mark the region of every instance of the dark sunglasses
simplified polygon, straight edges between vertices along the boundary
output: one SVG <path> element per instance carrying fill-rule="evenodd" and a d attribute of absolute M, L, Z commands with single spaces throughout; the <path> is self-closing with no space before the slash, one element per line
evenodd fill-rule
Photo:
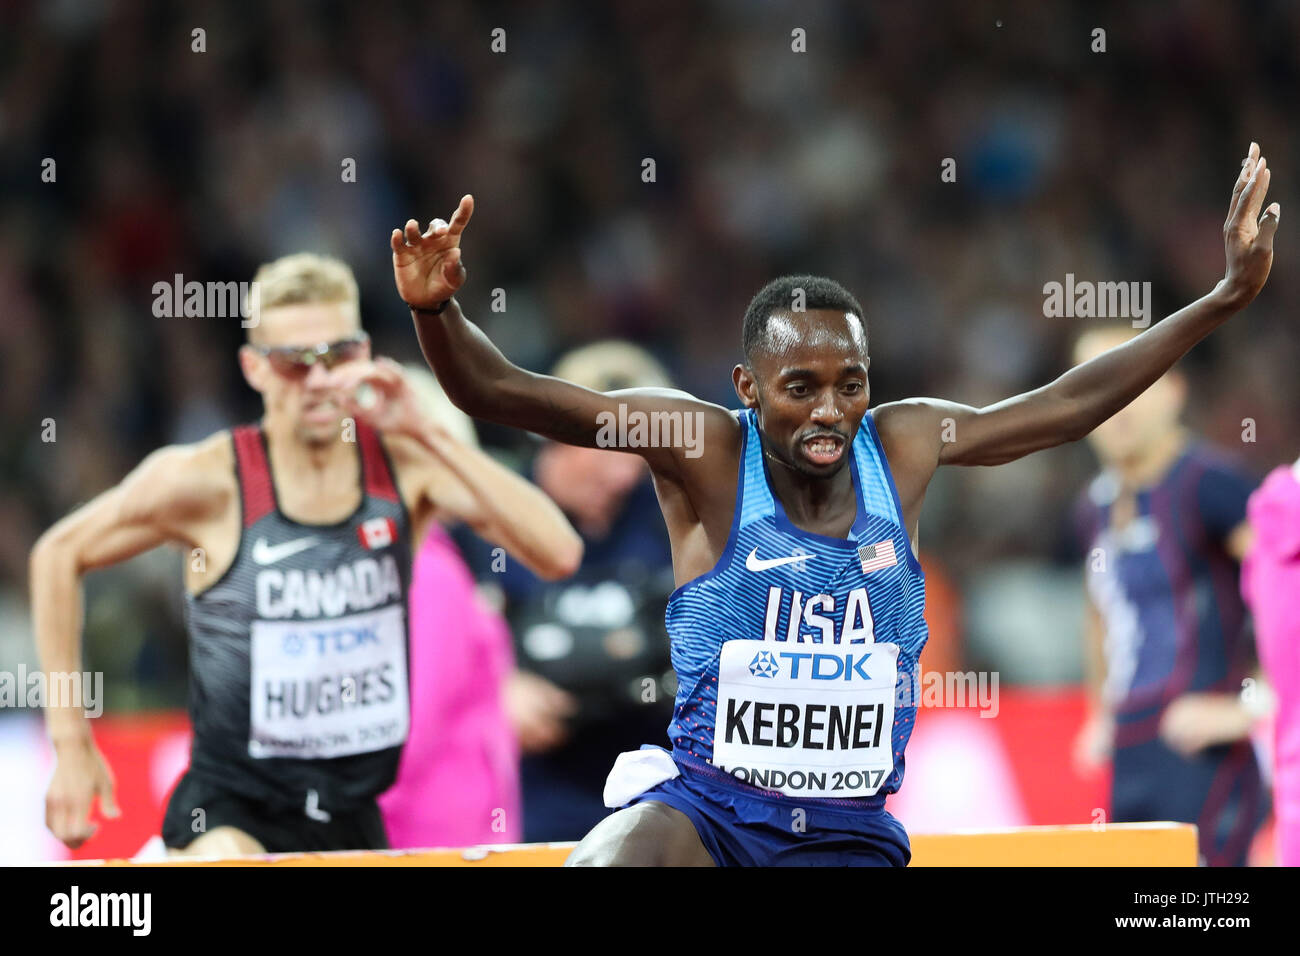
<path fill-rule="evenodd" d="M 361 332 L 351 337 L 329 343 L 321 343 L 314 346 L 252 346 L 257 352 L 268 360 L 274 371 L 283 376 L 296 379 L 306 378 L 315 364 L 322 364 L 326 370 L 332 370 L 335 366 L 361 357 L 370 338 L 367 333 Z"/>

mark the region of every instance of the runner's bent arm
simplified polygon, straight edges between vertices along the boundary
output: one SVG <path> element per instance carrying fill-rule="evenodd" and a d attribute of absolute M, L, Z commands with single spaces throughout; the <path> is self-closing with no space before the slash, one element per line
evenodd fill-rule
<path fill-rule="evenodd" d="M 331 387 L 349 413 L 381 433 L 398 473 L 417 532 L 421 533 L 426 519 L 434 515 L 466 521 L 481 537 L 501 545 L 544 579 L 567 577 L 576 571 L 582 559 L 582 541 L 557 506 L 541 490 L 479 450 L 456 440 L 429 412 L 416 395 L 400 365 L 384 357 L 371 361 L 347 363 L 331 372 Z"/>
<path fill-rule="evenodd" d="M 221 505 L 221 491 L 194 473 L 194 450 L 189 447 L 168 447 L 149 455 L 120 483 L 69 514 L 46 531 L 34 545 L 30 558 L 31 601 L 36 645 L 42 669 L 47 672 L 77 672 L 81 671 L 82 577 L 87 571 L 108 567 L 169 542 L 190 543 L 187 530 L 191 522 L 211 516 Z M 47 709 L 47 726 L 54 742 L 89 732 L 80 709 Z"/>
<path fill-rule="evenodd" d="M 465 522 L 482 538 L 505 548 L 541 578 L 552 580 L 572 576 L 581 564 L 584 543 L 556 504 L 537 487 L 476 448 L 456 440 L 445 430 L 432 425 L 407 441 L 394 443 L 399 463 L 410 462 L 410 471 L 420 486 L 418 493 L 443 517 L 451 517 Z"/>
<path fill-rule="evenodd" d="M 59 521 L 37 540 L 30 557 L 31 604 L 38 659 L 44 674 L 82 672 L 81 633 L 83 599 L 81 578 L 86 571 L 113 565 L 169 541 L 192 544 L 186 528 L 217 515 L 230 493 L 194 467 L 198 456 L 193 448 L 165 448 L 148 457 L 123 481 Z M 112 774 L 94 742 L 85 711 L 78 706 L 46 700 L 46 724 L 56 755 L 56 766 L 46 794 L 46 826 L 69 847 L 78 847 L 97 830 L 88 818 L 96 796 L 105 817 L 118 817 Z"/>
<path fill-rule="evenodd" d="M 715 433 L 720 437 L 737 427 L 728 411 L 678 390 L 662 388 L 634 388 L 603 394 L 554 377 L 529 372 L 510 363 L 479 329 L 465 317 L 454 298 L 440 316 L 411 310 L 423 353 L 453 403 L 473 417 L 521 428 L 560 442 L 588 447 L 607 447 L 639 453 L 658 473 L 678 474 L 690 458 L 688 447 L 670 442 L 638 447 L 620 443 L 619 422 L 661 423 L 672 429 L 688 415 L 700 414 L 704 432 L 702 443 Z"/>

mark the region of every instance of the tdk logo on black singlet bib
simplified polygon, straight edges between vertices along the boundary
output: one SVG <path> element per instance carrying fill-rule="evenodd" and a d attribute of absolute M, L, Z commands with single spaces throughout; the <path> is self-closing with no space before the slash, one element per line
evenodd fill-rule
<path fill-rule="evenodd" d="M 401 582 L 395 558 L 390 554 L 378 559 L 366 558 L 340 566 L 332 571 L 267 569 L 259 571 L 256 578 L 256 598 L 259 617 L 266 619 L 335 617 L 348 612 L 367 610 L 401 597 Z"/>
<path fill-rule="evenodd" d="M 291 631 L 285 634 L 283 641 L 285 653 L 294 656 L 312 652 L 322 655 L 329 653 L 344 654 L 355 651 L 368 643 L 378 643 L 379 639 L 373 627 L 333 627 L 326 629 Z"/>

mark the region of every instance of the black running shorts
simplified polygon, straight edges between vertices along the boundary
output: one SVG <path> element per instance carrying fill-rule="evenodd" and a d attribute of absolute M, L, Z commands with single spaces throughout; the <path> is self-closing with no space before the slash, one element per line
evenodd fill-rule
<path fill-rule="evenodd" d="M 388 849 L 389 845 L 379 808 L 375 801 L 348 812 L 330 811 L 305 806 L 296 808 L 274 807 L 220 788 L 187 772 L 176 785 L 166 809 L 162 830 L 163 841 L 168 848 L 183 849 L 204 832 L 223 826 L 233 827 L 256 839 L 269 853 L 315 851 Z"/>

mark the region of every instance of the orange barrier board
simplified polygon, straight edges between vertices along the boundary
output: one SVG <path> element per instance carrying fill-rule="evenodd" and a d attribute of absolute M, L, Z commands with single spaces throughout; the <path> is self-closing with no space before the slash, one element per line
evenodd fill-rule
<path fill-rule="evenodd" d="M 1197 831 L 1194 825 L 1169 823 L 1111 824 L 1099 830 L 1088 825 L 911 835 L 912 866 L 1193 866 L 1197 864 Z M 166 861 L 136 862 L 128 860 L 73 861 L 64 865 L 147 866 L 481 866 L 529 867 L 562 865 L 575 843 L 561 843 L 441 849 L 284 854 L 222 860 L 181 858 Z"/>
<path fill-rule="evenodd" d="M 941 834 L 919 834 L 911 836 L 913 856 L 910 866 L 1026 866 L 1039 867 L 1062 866 L 1197 866 L 1197 829 L 1194 825 L 1174 823 L 1144 823 L 1140 824 L 1108 824 L 1101 830 L 1089 825 L 1050 827 L 1031 827 L 996 831 L 959 831 Z"/>

